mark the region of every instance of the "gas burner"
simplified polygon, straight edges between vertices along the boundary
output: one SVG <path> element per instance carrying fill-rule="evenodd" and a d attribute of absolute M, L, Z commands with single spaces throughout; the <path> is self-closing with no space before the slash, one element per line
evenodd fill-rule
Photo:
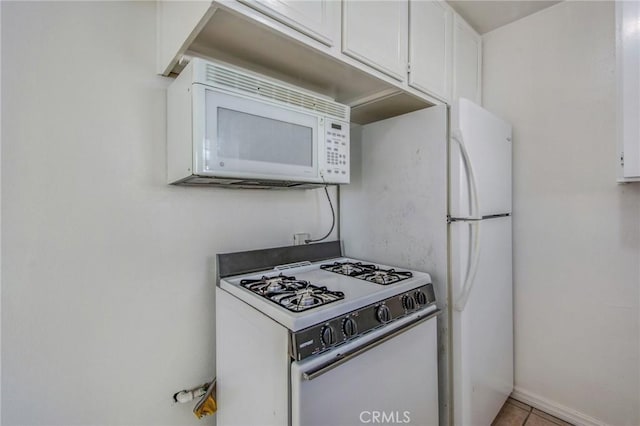
<path fill-rule="evenodd" d="M 344 293 L 336 291 L 331 291 L 324 287 L 318 287 L 311 284 L 307 281 L 299 280 L 294 277 L 289 277 L 282 274 L 273 277 L 263 276 L 259 279 L 244 279 L 240 281 L 241 285 L 254 293 L 258 294 L 279 305 L 293 312 L 299 312 L 327 304 L 344 298 Z"/>
<path fill-rule="evenodd" d="M 363 264 L 360 262 L 334 262 L 333 264 L 329 264 L 321 265 L 321 268 L 328 271 L 344 275 L 352 276 L 356 276 L 368 271 L 372 271 L 378 268 L 374 265 L 370 264 Z"/>
<path fill-rule="evenodd" d="M 292 293 L 288 293 L 275 296 L 270 299 L 289 310 L 295 312 L 300 312 L 330 303 L 344 298 L 344 293 L 337 291 L 330 291 L 325 287 L 319 287 L 309 284 L 308 286 L 301 290 Z"/>
<path fill-rule="evenodd" d="M 358 278 L 378 284 L 383 285 L 387 285 L 395 283 L 408 278 L 412 277 L 413 274 L 410 272 L 400 271 L 396 271 L 392 269 L 387 270 L 381 269 L 366 273 L 365 273 L 358 277 Z"/>
<path fill-rule="evenodd" d="M 351 262 L 336 262 L 332 264 L 321 265 L 322 269 L 332 272 L 345 275 L 364 280 L 381 285 L 389 285 L 412 277 L 413 273 L 406 271 L 397 271 L 394 269 L 384 269 L 372 264 L 363 264 L 359 262 L 355 263 Z"/>
<path fill-rule="evenodd" d="M 298 306 L 309 306 L 314 305 L 318 303 L 320 303 L 320 299 L 317 298 L 313 296 L 312 292 L 308 291 L 309 290 L 304 290 L 304 291 L 298 294 L 298 298 L 296 302 L 293 302 Z"/>

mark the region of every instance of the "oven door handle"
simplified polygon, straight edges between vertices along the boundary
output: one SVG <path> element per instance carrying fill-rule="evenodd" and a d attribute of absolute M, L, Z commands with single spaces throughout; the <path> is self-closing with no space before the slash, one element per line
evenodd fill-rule
<path fill-rule="evenodd" d="M 382 335 L 379 339 L 375 340 L 364 346 L 353 349 L 342 354 L 337 355 L 337 359 L 312 370 L 303 373 L 302 376 L 305 380 L 312 380 L 337 367 L 360 355 L 401 334 L 437 316 L 442 311 L 438 309 L 426 317 L 417 319 L 417 320 L 411 322 L 399 329 L 394 330 Z"/>

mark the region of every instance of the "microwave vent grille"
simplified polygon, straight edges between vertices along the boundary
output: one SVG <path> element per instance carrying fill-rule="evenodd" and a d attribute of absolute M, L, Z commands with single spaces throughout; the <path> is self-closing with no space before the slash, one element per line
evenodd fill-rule
<path fill-rule="evenodd" d="M 206 78 L 209 83 L 219 87 L 232 89 L 284 103 L 290 105 L 310 110 L 345 121 L 350 121 L 350 111 L 348 106 L 343 105 L 318 97 L 254 76 L 237 72 L 214 64 L 208 63 L 206 69 Z"/>

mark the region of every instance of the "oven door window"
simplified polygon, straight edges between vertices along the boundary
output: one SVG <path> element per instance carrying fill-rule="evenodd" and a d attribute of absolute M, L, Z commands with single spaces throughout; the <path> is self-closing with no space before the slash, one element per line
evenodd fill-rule
<path fill-rule="evenodd" d="M 318 163 L 317 156 L 319 119 L 315 116 L 241 97 L 206 89 L 206 126 L 204 138 L 202 142 L 203 172 L 214 172 L 219 176 L 275 179 L 310 178 L 317 177 Z"/>

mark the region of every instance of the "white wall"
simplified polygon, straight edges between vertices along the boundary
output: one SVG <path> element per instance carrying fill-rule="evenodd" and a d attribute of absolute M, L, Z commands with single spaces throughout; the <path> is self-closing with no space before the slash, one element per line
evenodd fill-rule
<path fill-rule="evenodd" d="M 155 2 L 61 2 L 21 3 L 3 2 L 2 19 L 2 420 L 2 425 L 164 425 L 213 424 L 212 420 L 198 421 L 190 411 L 193 405 L 172 405 L 172 393 L 200 384 L 214 376 L 214 303 L 213 260 L 216 253 L 291 244 L 293 232 L 307 231 L 318 237 L 330 227 L 330 212 L 322 190 L 278 192 L 173 187 L 165 184 L 165 88 L 171 80 L 155 76 Z"/>
<path fill-rule="evenodd" d="M 2 288 L 2 246 L 0 243 L 0 423 L 1 425 L 2 413 L 2 394 L 1 390 L 2 376 L 1 372 L 2 358 L 1 344 L 2 338 L 2 321 L 1 308 L 2 304 L 1 300 Z M 1 216 L 2 208 L 1 186 L 2 180 L 1 178 L 2 174 L 1 158 L 2 136 L 2 103 L 0 100 L 0 242 L 2 238 Z M 0 50 L 1 52 L 2 40 L 2 2 L 0 2 Z M 0 93 L 2 93 L 2 56 L 0 53 Z"/>
<path fill-rule="evenodd" d="M 581 423 L 604 423 L 614 425 L 640 425 L 639 390 L 640 185 L 619 185 L 615 183 L 616 136 L 615 117 L 614 2 L 564 2 L 541 12 L 484 35 L 484 105 L 512 122 L 514 129 L 514 195 L 515 383 L 518 394 Z"/>

